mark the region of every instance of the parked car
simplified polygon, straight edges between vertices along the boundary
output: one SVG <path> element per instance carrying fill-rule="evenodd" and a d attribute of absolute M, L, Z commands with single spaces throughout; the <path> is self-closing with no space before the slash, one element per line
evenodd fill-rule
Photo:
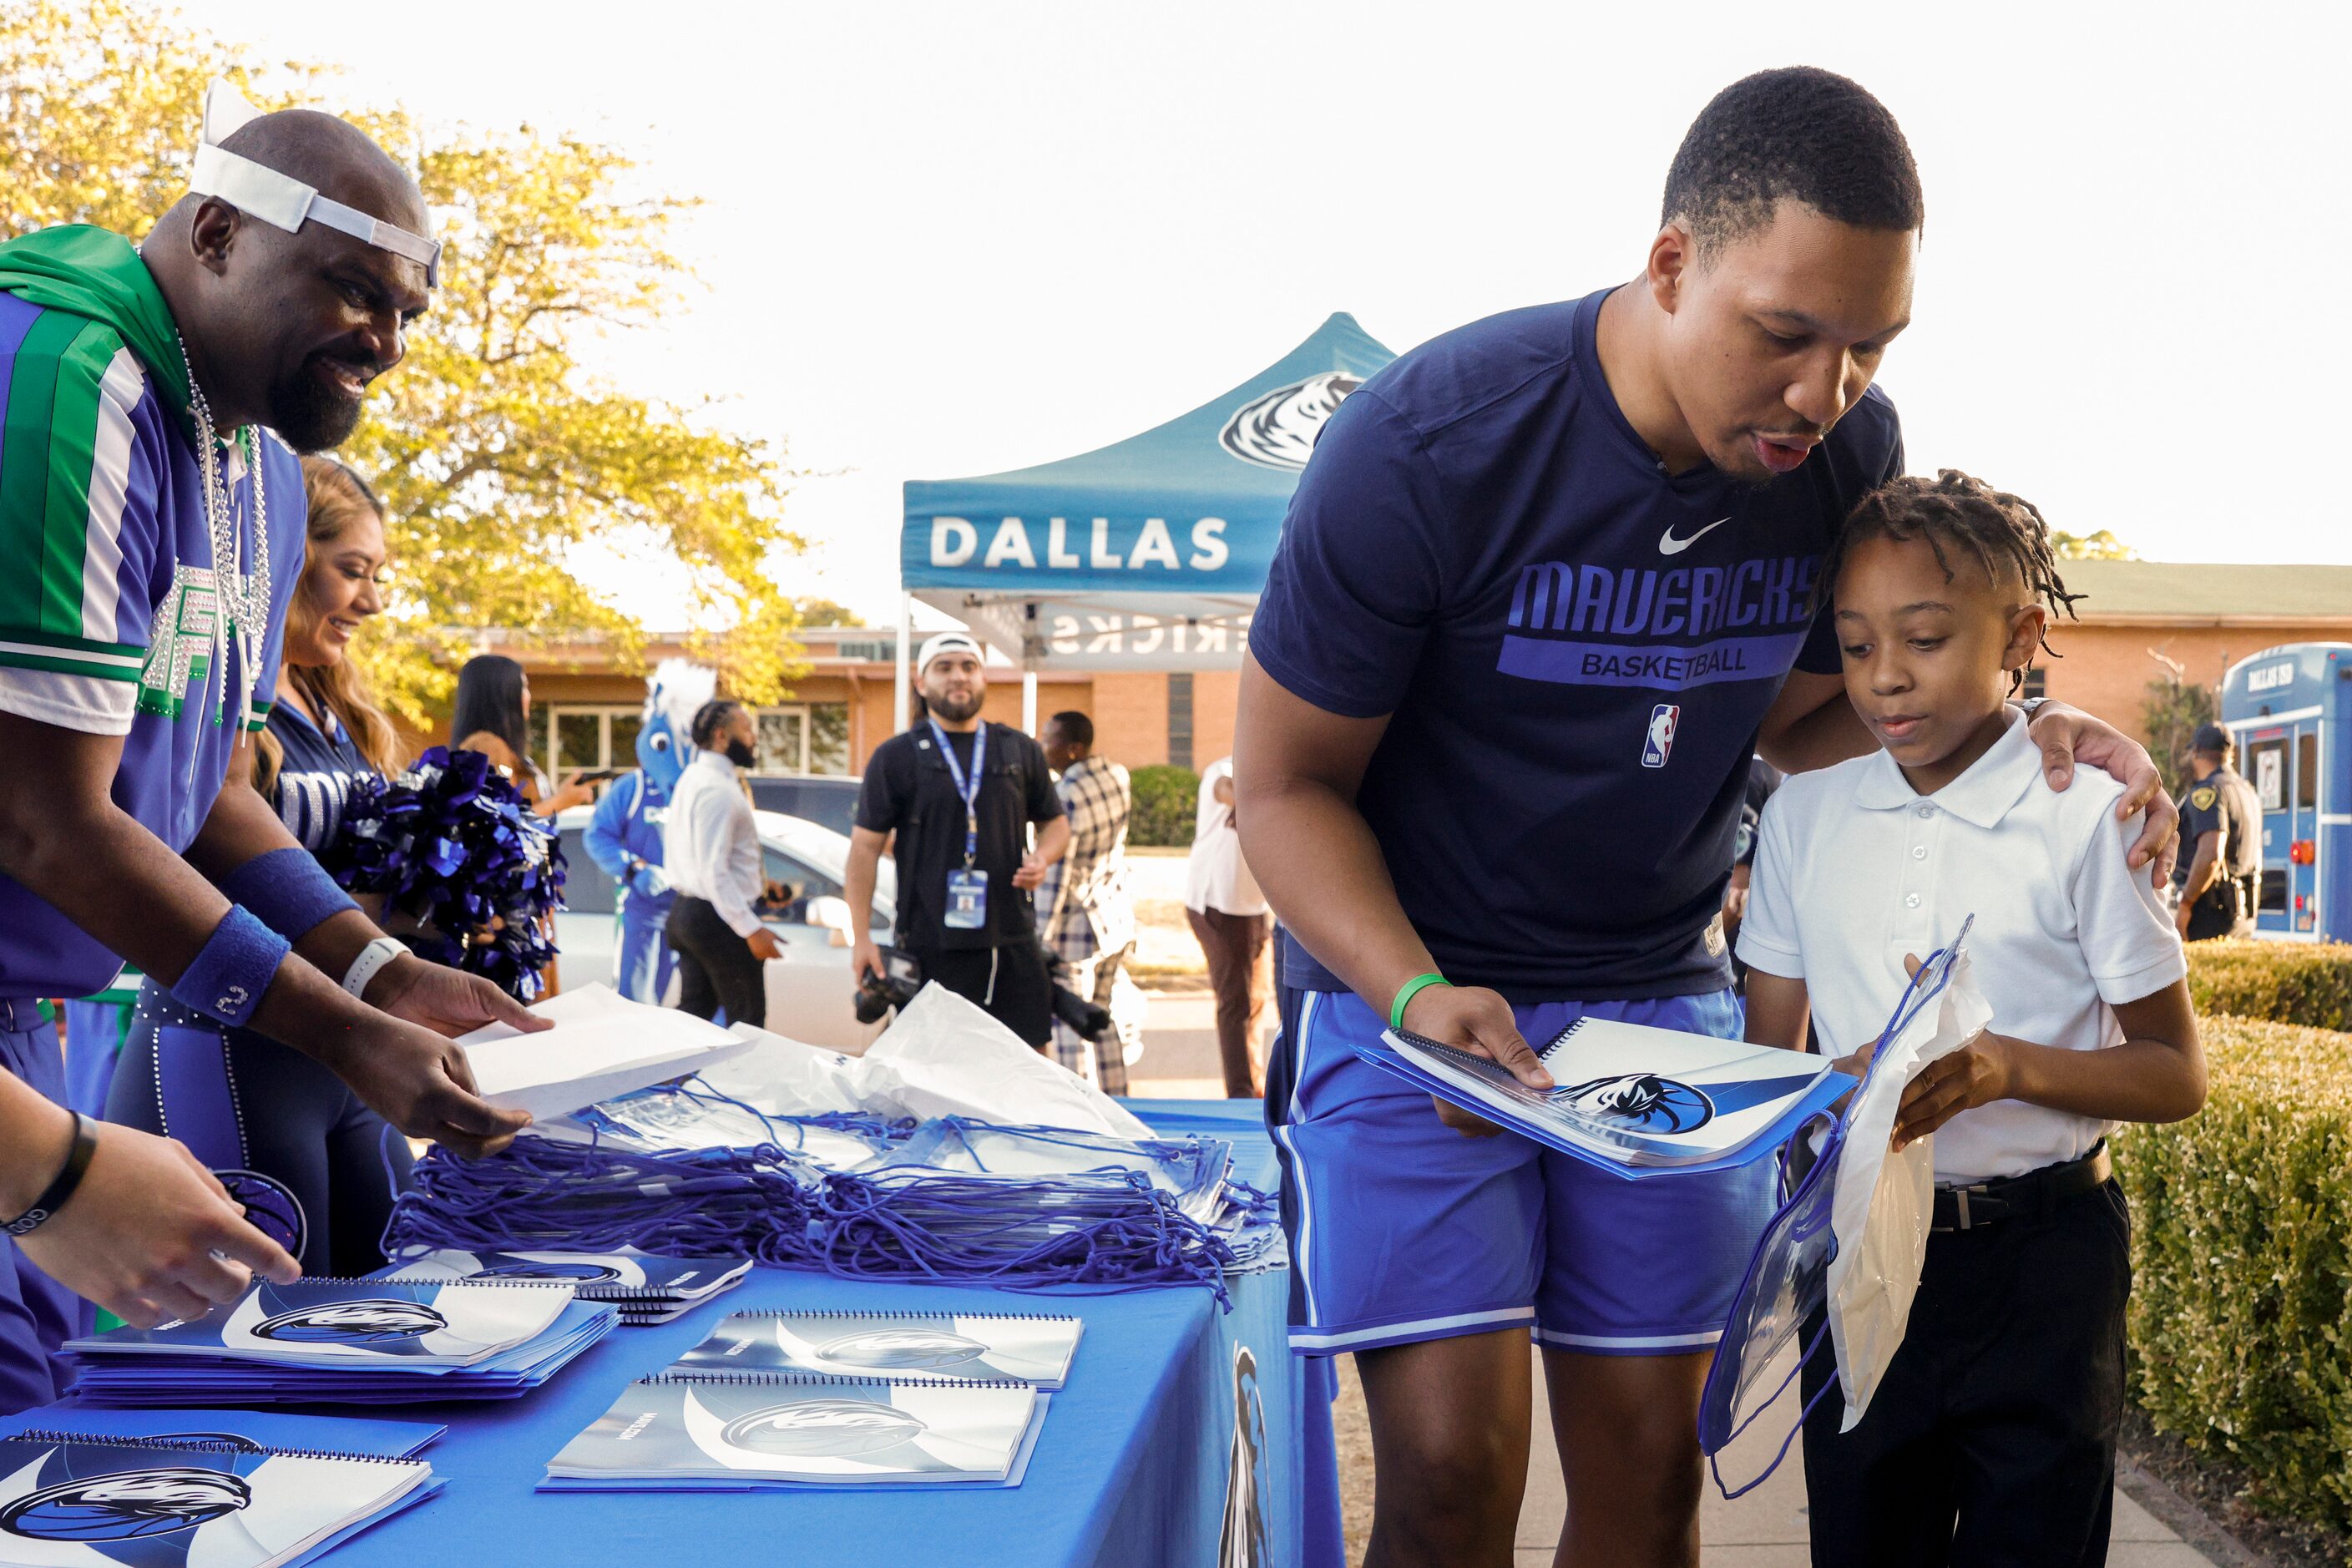
<path fill-rule="evenodd" d="M 851 910 L 842 898 L 849 844 L 846 835 L 815 822 L 766 809 L 753 813 L 763 854 L 763 875 L 789 889 L 788 900 L 762 915 L 785 952 L 764 966 L 768 1029 L 803 1042 L 854 1052 L 862 1050 L 884 1026 L 858 1024 L 854 1012 L 855 985 L 850 972 Z M 583 841 L 593 808 L 577 807 L 562 813 L 557 821 L 567 862 L 566 909 L 557 918 L 562 982 L 572 986 L 612 980 L 618 935 L 614 883 L 589 858 Z M 895 867 L 886 858 L 877 868 L 877 884 L 869 922 L 877 941 L 887 942 L 895 922 Z M 677 989 L 674 981 L 667 1001 L 675 1004 Z"/>
<path fill-rule="evenodd" d="M 852 776 L 801 774 L 752 774 L 749 781 L 755 807 L 811 821 L 845 836 L 850 832 L 863 779 Z"/>

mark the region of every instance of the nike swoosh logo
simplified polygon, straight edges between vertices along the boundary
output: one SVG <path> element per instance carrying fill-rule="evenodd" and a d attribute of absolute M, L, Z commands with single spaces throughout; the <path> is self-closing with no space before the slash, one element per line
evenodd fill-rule
<path fill-rule="evenodd" d="M 1727 516 L 1703 527 L 1687 538 L 1676 539 L 1671 524 L 1663 534 L 1659 543 L 1660 553 L 1665 555 L 1676 554 L 1685 550 L 1716 528 L 1732 520 Z"/>

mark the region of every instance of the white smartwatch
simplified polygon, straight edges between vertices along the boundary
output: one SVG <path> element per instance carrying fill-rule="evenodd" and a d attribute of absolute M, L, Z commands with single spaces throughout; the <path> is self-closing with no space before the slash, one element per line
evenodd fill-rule
<path fill-rule="evenodd" d="M 342 989 L 356 998 L 362 998 L 367 985 L 382 969 L 406 952 L 406 948 L 395 939 L 386 936 L 373 940 L 355 957 L 341 981 Z"/>

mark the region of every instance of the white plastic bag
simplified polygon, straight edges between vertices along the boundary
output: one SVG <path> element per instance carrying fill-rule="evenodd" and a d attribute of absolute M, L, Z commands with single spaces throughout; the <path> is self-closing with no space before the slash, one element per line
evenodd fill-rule
<path fill-rule="evenodd" d="M 1899 1347 L 1918 1286 L 1932 1215 L 1933 1136 L 1918 1139 L 1896 1154 L 1888 1147 L 1905 1087 L 1929 1063 L 1968 1044 L 1990 1023 L 1991 1011 L 1974 982 L 1969 956 L 1959 952 L 1944 988 L 1879 1048 L 1877 1060 L 1849 1114 L 1832 1205 L 1832 1228 L 1837 1244 L 1828 1269 L 1828 1314 L 1844 1405 L 1842 1430 L 1850 1430 L 1861 1420 L 1880 1381 Z"/>
<path fill-rule="evenodd" d="M 1144 1033 L 1150 1008 L 1149 996 L 1123 966 L 1115 976 L 1108 1007 L 1118 1037 L 1121 1043 L 1123 1062 L 1129 1066 L 1134 1066 L 1144 1054 Z"/>
<path fill-rule="evenodd" d="M 855 1112 L 866 1110 L 857 1058 L 835 1050 L 814 1047 L 748 1025 L 736 1024 L 729 1031 L 750 1046 L 743 1055 L 701 1075 L 710 1087 L 771 1115 L 803 1116 L 835 1112 Z"/>
<path fill-rule="evenodd" d="M 855 1063 L 865 1110 L 926 1119 L 956 1114 L 1002 1125 L 1037 1125 L 1104 1132 L 1125 1138 L 1151 1138 L 1148 1126 L 1076 1075 L 1041 1056 L 979 1006 L 934 982 L 928 984 Z"/>

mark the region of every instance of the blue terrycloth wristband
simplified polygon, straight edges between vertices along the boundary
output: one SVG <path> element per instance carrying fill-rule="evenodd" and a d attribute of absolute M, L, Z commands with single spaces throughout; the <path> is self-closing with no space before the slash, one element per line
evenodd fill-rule
<path fill-rule="evenodd" d="M 183 1005 L 233 1026 L 245 1026 L 272 980 L 278 966 L 291 950 L 291 943 L 242 906 L 232 905 L 204 947 L 171 989 L 171 994 Z"/>
<path fill-rule="evenodd" d="M 237 868 L 217 885 L 232 903 L 248 910 L 268 929 L 296 941 L 332 916 L 359 907 L 309 851 L 297 847 L 288 847 L 259 854 Z"/>

